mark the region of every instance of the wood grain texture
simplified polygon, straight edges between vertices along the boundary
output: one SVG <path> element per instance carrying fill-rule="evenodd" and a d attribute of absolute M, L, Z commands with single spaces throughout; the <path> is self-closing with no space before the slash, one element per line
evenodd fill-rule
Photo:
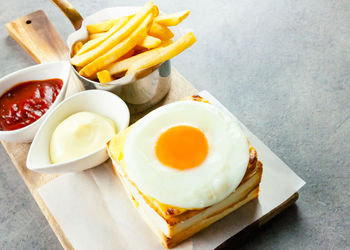
<path fill-rule="evenodd" d="M 58 60 L 67 59 L 69 51 L 67 47 L 45 14 L 41 9 L 26 16 L 17 19 L 6 24 L 6 27 L 9 33 L 33 58 L 37 63 L 53 61 Z"/>
<path fill-rule="evenodd" d="M 31 56 L 37 63 L 41 63 L 60 60 L 68 60 L 69 50 L 45 14 L 41 9 L 35 12 L 12 21 L 6 24 L 6 27 L 11 37 L 17 41 Z M 50 225 L 60 242 L 65 249 L 74 249 L 68 240 L 41 198 L 37 190 L 38 188 L 59 176 L 57 175 L 41 174 L 30 170 L 26 168 L 26 160 L 30 145 L 31 144 L 11 143 L 2 141 L 2 144 L 9 155 L 14 165 L 18 171 Z M 66 96 L 68 96 L 78 91 L 83 89 L 81 83 L 72 73 L 70 79 L 68 86 Z"/>
<path fill-rule="evenodd" d="M 34 59 L 38 63 L 68 59 L 69 50 L 43 11 L 39 10 L 26 16 L 17 19 L 5 25 L 9 33 Z M 74 249 L 68 240 L 41 198 L 37 191 L 38 188 L 58 177 L 60 175 L 39 174 L 26 168 L 26 159 L 30 144 L 9 143 L 2 141 L 4 147 L 37 203 L 60 242 L 65 249 Z M 191 83 L 190 83 L 174 68 L 172 68 L 172 84 L 169 92 L 165 98 L 157 105 L 153 109 L 157 107 L 196 93 L 198 92 Z M 298 196 L 297 193 L 285 202 L 255 223 L 254 230 L 272 218 L 287 207 L 295 202 Z M 75 75 L 71 74 L 66 96 L 68 96 L 79 91 L 83 90 L 81 83 Z M 150 109 L 140 114 L 135 115 L 131 117 L 131 122 L 134 122 L 142 117 L 150 111 Z"/>

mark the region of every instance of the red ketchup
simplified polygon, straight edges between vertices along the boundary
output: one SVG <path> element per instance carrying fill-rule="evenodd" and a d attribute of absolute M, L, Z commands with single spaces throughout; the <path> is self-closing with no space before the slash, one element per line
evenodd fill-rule
<path fill-rule="evenodd" d="M 0 98 L 0 130 L 7 131 L 22 128 L 34 122 L 44 115 L 45 113 L 56 99 L 63 85 L 63 80 L 56 78 L 55 79 L 39 80 L 29 81 L 16 84 L 16 85 L 3 94 Z"/>

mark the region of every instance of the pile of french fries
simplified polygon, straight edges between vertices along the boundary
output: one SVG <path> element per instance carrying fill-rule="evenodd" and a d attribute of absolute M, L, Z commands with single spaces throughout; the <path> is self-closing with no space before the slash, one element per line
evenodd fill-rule
<path fill-rule="evenodd" d="M 172 39 L 175 36 L 168 26 L 175 26 L 182 22 L 190 13 L 188 10 L 166 15 L 159 16 L 159 12 L 158 7 L 151 2 L 147 2 L 140 11 L 130 16 L 125 16 L 95 24 L 88 25 L 89 40 L 84 43 L 81 40 L 73 45 L 72 52 L 71 62 L 76 68 L 80 75 L 93 80 L 97 80 L 103 84 L 132 73 L 155 66 L 177 55 L 189 47 L 197 41 L 192 31 L 186 34 L 174 42 Z"/>

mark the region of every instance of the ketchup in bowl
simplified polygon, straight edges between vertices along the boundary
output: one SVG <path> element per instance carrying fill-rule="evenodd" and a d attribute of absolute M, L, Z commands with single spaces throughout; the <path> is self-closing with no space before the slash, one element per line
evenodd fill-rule
<path fill-rule="evenodd" d="M 15 130 L 26 126 L 34 122 L 44 115 L 56 99 L 63 85 L 63 80 L 56 78 L 55 79 L 39 80 L 30 81 L 19 83 L 4 93 L 0 98 L 0 130 L 4 131 Z"/>

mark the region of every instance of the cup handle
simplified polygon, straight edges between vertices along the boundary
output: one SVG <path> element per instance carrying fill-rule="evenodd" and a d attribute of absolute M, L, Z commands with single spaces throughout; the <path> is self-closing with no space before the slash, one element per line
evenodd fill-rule
<path fill-rule="evenodd" d="M 58 6 L 65 15 L 70 21 L 76 30 L 77 30 L 81 27 L 83 19 L 83 18 L 79 13 L 72 5 L 68 0 L 50 0 L 57 6 Z"/>

